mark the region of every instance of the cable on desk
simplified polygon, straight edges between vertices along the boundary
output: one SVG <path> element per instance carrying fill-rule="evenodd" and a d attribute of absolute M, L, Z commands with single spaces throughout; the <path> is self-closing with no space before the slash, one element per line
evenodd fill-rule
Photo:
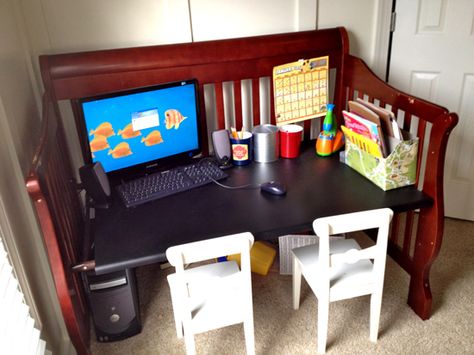
<path fill-rule="evenodd" d="M 251 189 L 256 189 L 260 188 L 261 184 L 255 185 L 257 184 L 247 184 L 236 186 L 231 186 L 223 184 L 220 182 L 216 180 L 211 176 L 208 175 L 209 179 L 219 186 L 228 189 L 233 189 L 231 190 L 248 188 Z M 199 161 L 199 165 L 200 164 L 204 161 L 213 160 L 213 158 L 209 157 L 205 157 Z"/>

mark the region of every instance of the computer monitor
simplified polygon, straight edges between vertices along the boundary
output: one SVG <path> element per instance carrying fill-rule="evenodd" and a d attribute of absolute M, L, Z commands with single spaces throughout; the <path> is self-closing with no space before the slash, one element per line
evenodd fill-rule
<path fill-rule="evenodd" d="M 128 173 L 136 173 L 159 165 L 172 158 L 197 155 L 201 150 L 197 80 L 188 80 L 135 89 L 122 92 L 113 93 L 79 100 L 79 106 L 82 112 L 82 124 L 86 138 L 86 151 L 89 156 L 90 162 L 101 162 L 105 172 L 109 174 L 122 176 Z"/>

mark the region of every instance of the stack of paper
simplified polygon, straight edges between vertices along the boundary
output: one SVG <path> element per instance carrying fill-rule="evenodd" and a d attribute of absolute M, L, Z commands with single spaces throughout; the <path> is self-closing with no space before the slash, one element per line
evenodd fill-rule
<path fill-rule="evenodd" d="M 359 98 L 356 99 L 357 103 L 363 105 L 375 113 L 379 116 L 383 131 L 387 134 L 399 140 L 403 140 L 403 139 L 400 127 L 398 126 L 396 118 L 393 112 L 387 109 L 381 107 L 369 102 Z"/>
<path fill-rule="evenodd" d="M 345 126 L 343 130 L 347 138 L 361 149 L 377 157 L 381 157 L 385 158 L 390 154 L 390 150 L 388 142 L 390 136 L 402 141 L 402 136 L 394 115 L 391 111 L 358 98 L 357 101 L 348 101 L 349 111 L 343 111 Z"/>

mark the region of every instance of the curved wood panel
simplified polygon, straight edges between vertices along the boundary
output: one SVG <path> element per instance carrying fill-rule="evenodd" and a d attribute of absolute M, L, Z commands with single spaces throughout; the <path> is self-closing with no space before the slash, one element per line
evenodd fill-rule
<path fill-rule="evenodd" d="M 59 302 L 68 332 L 76 351 L 80 354 L 89 354 L 89 344 L 90 332 L 89 313 L 83 291 L 81 275 L 71 272 L 71 267 L 84 260 L 86 256 L 83 251 L 84 223 L 78 194 L 67 154 L 67 148 L 61 123 L 54 113 L 54 104 L 45 93 L 43 100 L 43 117 L 41 137 L 26 184 L 27 190 L 33 202 L 44 239 Z"/>
<path fill-rule="evenodd" d="M 341 28 L 262 36 L 224 40 L 143 47 L 76 53 L 40 56 L 40 62 L 44 82 L 51 85 L 57 100 L 79 98 L 151 84 L 162 82 L 196 78 L 202 84 L 247 79 L 271 75 L 272 66 L 299 58 L 323 55 L 329 55 L 331 68 L 340 67 L 342 53 L 347 50 L 341 39 Z"/>
<path fill-rule="evenodd" d="M 411 276 L 409 297 L 408 302 L 424 320 L 430 317 L 432 298 L 429 283 L 429 273 L 431 265 L 438 254 L 441 246 L 444 226 L 444 211 L 443 176 L 447 145 L 449 134 L 458 122 L 458 115 L 450 112 L 445 108 L 427 101 L 399 91 L 377 78 L 362 60 L 348 54 L 344 61 L 343 85 L 351 95 L 346 99 L 351 99 L 355 91 L 361 99 L 365 94 L 372 102 L 376 99 L 381 103 L 390 105 L 395 113 L 399 110 L 404 110 L 404 127 L 409 128 L 414 117 L 418 118 L 417 135 L 419 139 L 419 146 L 416 182 L 423 181 L 422 191 L 431 197 L 434 202 L 432 207 L 420 210 L 415 242 L 416 244 L 414 254 L 410 256 L 410 249 L 414 219 L 413 212 L 407 213 L 403 230 L 405 231 L 401 249 L 395 244 L 397 236 L 392 235 L 389 249 L 392 256 Z M 428 141 L 426 165 L 423 171 L 421 170 L 425 141 Z M 398 217 L 392 221 L 393 227 L 392 234 L 399 234 Z M 427 129 L 428 124 L 431 128 L 428 136 Z"/>

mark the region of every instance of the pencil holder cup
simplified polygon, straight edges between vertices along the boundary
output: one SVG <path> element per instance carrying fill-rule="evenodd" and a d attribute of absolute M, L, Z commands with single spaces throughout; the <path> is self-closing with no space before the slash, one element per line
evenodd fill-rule
<path fill-rule="evenodd" d="M 254 160 L 261 163 L 272 162 L 278 160 L 279 156 L 279 129 L 277 126 L 269 124 L 265 124 L 263 125 L 255 126 L 253 130 L 253 150 Z"/>
<path fill-rule="evenodd" d="M 232 161 L 234 165 L 241 166 L 249 164 L 251 162 L 253 153 L 252 138 L 252 133 L 248 132 L 243 132 L 242 137 L 237 139 L 231 136 L 230 139 L 232 154 Z"/>

